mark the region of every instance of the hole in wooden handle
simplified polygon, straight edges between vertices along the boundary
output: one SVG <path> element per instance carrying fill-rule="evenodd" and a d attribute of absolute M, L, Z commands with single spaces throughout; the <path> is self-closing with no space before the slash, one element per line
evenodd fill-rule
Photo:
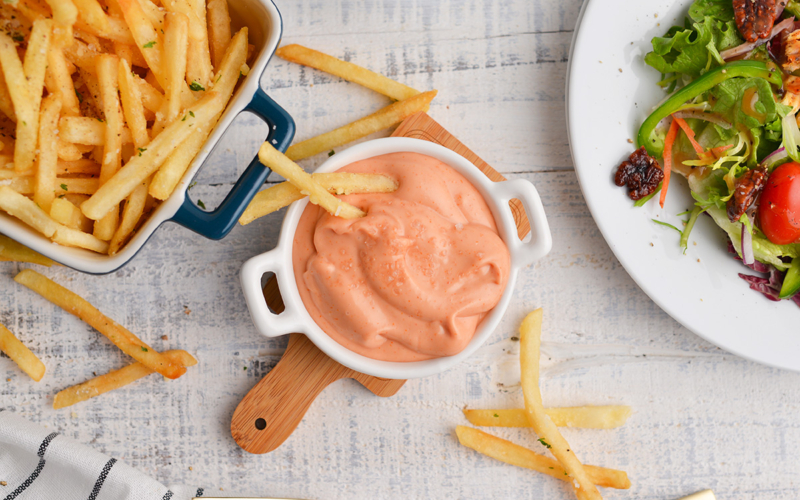
<path fill-rule="evenodd" d="M 265 429 L 267 425 L 265 419 L 261 418 L 259 418 L 255 421 L 255 425 L 256 429 L 260 430 L 264 430 Z"/>

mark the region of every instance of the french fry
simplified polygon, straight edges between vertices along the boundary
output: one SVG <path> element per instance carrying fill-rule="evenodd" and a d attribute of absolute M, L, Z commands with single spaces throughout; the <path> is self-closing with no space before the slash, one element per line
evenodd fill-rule
<path fill-rule="evenodd" d="M 425 110 L 438 92 L 434 90 L 421 93 L 401 101 L 396 102 L 366 117 L 334 130 L 292 145 L 286 152 L 286 156 L 295 161 L 307 158 L 361 138 L 378 131 L 394 126 L 415 113 Z"/>
<path fill-rule="evenodd" d="M 186 74 L 188 43 L 188 19 L 184 14 L 169 12 L 166 17 L 164 42 L 165 46 L 165 76 L 166 80 L 165 95 L 166 99 L 163 112 L 163 124 L 168 124 L 175 120 L 181 110 L 181 92 Z"/>
<path fill-rule="evenodd" d="M 64 195 L 69 193 L 76 194 L 94 194 L 98 189 L 98 179 L 90 178 L 62 178 L 60 177 L 55 179 L 54 190 L 57 195 Z M 19 194 L 26 195 L 34 195 L 34 190 L 35 180 L 33 176 L 26 176 L 22 177 L 16 177 L 3 182 L 4 186 Z"/>
<path fill-rule="evenodd" d="M 456 426 L 456 433 L 460 444 L 485 455 L 508 464 L 533 470 L 553 477 L 566 482 L 572 482 L 573 480 L 558 461 L 538 454 L 528 449 L 479 430 L 463 426 Z M 584 466 L 586 473 L 593 483 L 600 486 L 621 489 L 629 489 L 631 484 L 627 474 L 623 471 L 588 465 Z"/>
<path fill-rule="evenodd" d="M 30 87 L 30 96 L 32 100 L 32 104 L 33 112 L 38 115 L 40 110 L 47 64 L 47 55 L 49 48 L 53 25 L 52 19 L 39 19 L 34 22 L 31 31 L 23 63 L 23 69 Z"/>
<path fill-rule="evenodd" d="M 607 405 L 609 406 L 592 406 L 548 408 L 544 411 L 556 426 L 563 427 L 604 429 L 610 429 L 623 426 L 631 414 L 631 408 L 626 406 Z M 480 426 L 503 427 L 531 427 L 525 409 L 507 409 L 471 410 L 465 409 L 463 412 L 468 421 L 474 425 Z"/>
<path fill-rule="evenodd" d="M 57 175 L 63 176 L 64 175 L 86 175 L 97 176 L 99 175 L 100 167 L 97 163 L 91 160 L 82 158 L 82 159 L 75 161 L 59 161 L 57 165 Z"/>
<path fill-rule="evenodd" d="M 16 114 L 14 110 L 14 106 L 8 86 L 6 85 L 5 78 L 0 71 L 0 111 L 13 122 L 16 122 Z"/>
<path fill-rule="evenodd" d="M 96 63 L 95 58 L 101 53 L 93 46 L 91 47 L 82 41 L 75 39 L 71 45 L 62 47 L 62 50 L 66 59 L 79 68 L 85 71 L 93 72 L 95 71 Z"/>
<path fill-rule="evenodd" d="M 0 209 L 15 217 L 44 235 L 49 238 L 52 237 L 56 230 L 60 225 L 51 219 L 48 214 L 28 198 L 4 185 L 0 187 Z"/>
<path fill-rule="evenodd" d="M 19 262 L 24 262 L 36 264 L 49 267 L 55 263 L 50 259 L 1 234 L 0 235 L 0 260 Z"/>
<path fill-rule="evenodd" d="M 170 12 L 181 13 L 187 16 L 189 20 L 189 36 L 196 40 L 202 40 L 205 35 L 206 27 L 198 16 L 193 6 L 189 4 L 188 0 L 162 0 L 162 4 L 166 10 Z"/>
<path fill-rule="evenodd" d="M 197 130 L 201 123 L 205 123 L 223 110 L 225 100 L 223 96 L 212 91 L 185 112 L 184 119 L 177 120 L 171 124 L 160 134 L 152 139 L 146 151 L 140 156 L 135 156 L 107 182 L 101 186 L 93 196 L 82 205 L 81 209 L 86 216 L 93 220 L 98 220 L 107 215 L 110 211 L 135 190 L 137 186 L 156 171 L 177 146 Z"/>
<path fill-rule="evenodd" d="M 126 202 L 123 211 L 121 222 L 110 243 L 108 251 L 109 255 L 115 255 L 119 250 L 128 240 L 135 229 L 144 212 L 148 194 L 148 190 L 150 182 L 146 180 L 131 193 Z"/>
<path fill-rule="evenodd" d="M 57 150 L 58 122 L 62 106 L 61 102 L 56 95 L 50 95 L 42 102 L 39 126 L 39 154 L 36 171 L 34 191 L 34 201 L 46 212 L 50 211 L 51 204 L 55 198 L 54 186 L 56 181 L 58 158 Z"/>
<path fill-rule="evenodd" d="M 213 67 L 218 70 L 232 38 L 231 28 L 231 19 L 229 13 L 227 0 L 209 0 L 207 4 L 207 18 L 209 45 Z"/>
<path fill-rule="evenodd" d="M 150 195 L 159 200 L 164 200 L 170 196 L 193 160 L 199 152 L 220 116 L 220 112 L 198 130 L 195 134 L 186 139 L 176 151 L 170 155 L 156 174 L 150 186 Z M 247 28 L 242 28 L 232 40 L 215 77 L 215 84 L 214 91 L 222 94 L 227 104 L 239 78 L 239 67 L 245 62 L 248 32 Z"/>
<path fill-rule="evenodd" d="M 53 14 L 53 19 L 58 23 L 67 26 L 71 26 L 76 23 L 78 15 L 78 11 L 72 0 L 45 0 L 47 4 L 51 7 Z"/>
<path fill-rule="evenodd" d="M 520 352 L 521 382 L 527 415 L 532 427 L 536 433 L 545 442 L 547 447 L 563 466 L 570 477 L 575 479 L 574 490 L 579 500 L 593 500 L 602 498 L 594 484 L 570 446 L 544 411 L 539 384 L 539 365 L 543 310 L 537 309 L 526 316 L 520 327 Z"/>
<path fill-rule="evenodd" d="M 149 368 L 171 379 L 177 378 L 187 371 L 182 364 L 171 360 L 147 345 L 129 331 L 103 314 L 87 301 L 76 294 L 29 268 L 20 272 L 14 279 L 56 305 L 80 318 L 104 335 L 125 353 Z"/>
<path fill-rule="evenodd" d="M 50 213 L 51 218 L 57 222 L 69 228 L 77 230 L 83 230 L 86 219 L 80 211 L 78 207 L 65 198 L 55 198 L 51 204 Z"/>
<path fill-rule="evenodd" d="M 119 66 L 118 76 L 121 102 L 125 119 L 130 130 L 134 146 L 138 148 L 145 148 L 150 140 L 147 128 L 147 121 L 145 117 L 141 91 L 134 79 L 128 62 L 121 58 Z"/>
<path fill-rule="evenodd" d="M 112 29 L 108 17 L 97 0 L 72 0 L 79 11 L 79 19 L 92 28 L 98 33 L 108 33 Z"/>
<path fill-rule="evenodd" d="M 137 76 L 132 76 L 137 85 L 142 96 L 142 103 L 145 109 L 154 112 L 156 112 L 160 110 L 164 100 L 163 94 L 145 80 Z"/>
<path fill-rule="evenodd" d="M 5 353 L 28 375 L 35 381 L 38 382 L 42 379 L 45 373 L 45 366 L 38 357 L 34 354 L 4 326 L 0 323 L 0 351 Z"/>
<path fill-rule="evenodd" d="M 164 71 L 162 59 L 163 59 L 163 42 L 153 25 L 149 20 L 143 10 L 138 0 L 118 0 L 118 3 L 123 12 L 126 22 L 129 27 L 136 46 L 141 52 L 151 71 L 161 87 L 165 87 Z"/>
<path fill-rule="evenodd" d="M 34 112 L 32 98 L 30 94 L 31 89 L 25 74 L 14 43 L 6 33 L 0 31 L 0 64 L 14 107 L 14 111 L 17 119 L 14 164 L 17 171 L 26 171 L 32 169 L 34 161 L 38 128 L 38 113 Z"/>
<path fill-rule="evenodd" d="M 93 235 L 82 231 L 63 226 L 59 226 L 52 238 L 52 241 L 61 245 L 66 246 L 87 249 L 99 253 L 104 254 L 108 253 L 109 243 L 99 239 Z"/>
<path fill-rule="evenodd" d="M 206 20 L 206 5 L 205 0 L 187 0 L 187 2 L 195 13 L 196 17 L 200 20 L 202 27 L 201 36 L 199 39 L 193 38 L 189 40 L 187 57 L 186 76 L 186 82 L 191 90 L 195 90 L 198 85 L 206 90 L 210 88 L 213 70 L 212 69 Z"/>
<path fill-rule="evenodd" d="M 165 29 L 164 22 L 165 24 L 165 12 L 158 7 L 150 0 L 138 0 L 143 12 L 154 27 L 158 30 Z"/>
<path fill-rule="evenodd" d="M 63 390 L 56 394 L 53 401 L 53 409 L 65 408 L 120 388 L 155 372 L 140 363 L 136 362 L 118 370 L 99 376 L 88 381 Z M 163 356 L 177 364 L 187 367 L 196 365 L 197 361 L 192 355 L 185 351 L 179 350 L 171 350 L 163 353 Z"/>
<path fill-rule="evenodd" d="M 78 144 L 92 146 L 104 146 L 106 143 L 105 138 L 108 125 L 93 118 L 85 117 L 64 116 L 59 120 L 59 138 L 67 143 Z M 133 135 L 130 129 L 126 128 L 121 129 L 119 139 L 122 144 L 127 144 L 133 142 Z"/>
<path fill-rule="evenodd" d="M 387 193 L 394 192 L 398 187 L 397 181 L 390 177 L 379 174 L 325 173 L 315 173 L 310 176 L 323 187 L 333 194 Z M 239 220 L 239 224 L 246 225 L 255 220 L 278 210 L 304 197 L 300 190 L 288 182 L 283 182 L 257 193 Z"/>
<path fill-rule="evenodd" d="M 368 88 L 398 101 L 404 100 L 421 93 L 410 87 L 384 76 L 357 65 L 300 45 L 293 44 L 278 48 L 275 54 L 286 60 L 317 69 Z"/>
<path fill-rule="evenodd" d="M 98 80 L 106 125 L 104 147 L 99 182 L 100 186 L 107 182 L 119 169 L 121 165 L 121 150 L 122 146 L 121 133 L 123 120 L 120 105 L 118 90 L 118 75 L 119 59 L 116 55 L 104 54 L 98 58 L 97 65 Z M 98 221 L 94 227 L 94 236 L 103 241 L 110 241 L 116 231 L 119 224 L 119 209 L 112 208 L 107 215 Z"/>
<path fill-rule="evenodd" d="M 66 60 L 61 47 L 51 45 L 47 55 L 47 63 L 46 84 L 48 92 L 57 96 L 62 104 L 62 113 L 67 116 L 80 116 L 80 105 Z"/>
<path fill-rule="evenodd" d="M 334 216 L 350 219 L 362 217 L 366 215 L 363 211 L 337 198 L 325 189 L 300 167 L 289 158 L 276 150 L 269 142 L 264 142 L 259 150 L 259 158 L 260 162 L 289 181 L 303 193 L 307 193 L 310 202 L 320 206 Z"/>
<path fill-rule="evenodd" d="M 84 152 L 80 147 L 80 145 L 67 142 L 60 138 L 57 140 L 57 153 L 59 160 L 72 162 L 81 160 L 83 158 Z"/>

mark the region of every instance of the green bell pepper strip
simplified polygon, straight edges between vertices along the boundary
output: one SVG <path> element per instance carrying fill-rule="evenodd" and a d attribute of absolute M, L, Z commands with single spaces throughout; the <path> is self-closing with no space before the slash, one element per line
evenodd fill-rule
<path fill-rule="evenodd" d="M 704 93 L 729 78 L 742 77 L 754 77 L 763 78 L 775 85 L 782 85 L 781 71 L 767 68 L 766 62 L 748 61 L 732 62 L 713 69 L 681 89 L 659 107 L 644 121 L 639 130 L 637 138 L 638 147 L 644 146 L 649 154 L 656 157 L 663 156 L 663 147 L 650 138 L 659 122 L 676 111 L 686 102 Z"/>

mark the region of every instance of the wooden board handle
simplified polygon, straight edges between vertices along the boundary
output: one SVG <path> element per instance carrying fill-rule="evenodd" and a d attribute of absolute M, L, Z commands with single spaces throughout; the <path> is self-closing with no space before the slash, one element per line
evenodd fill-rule
<path fill-rule="evenodd" d="M 349 371 L 337 363 L 331 363 L 331 359 L 314 346 L 303 334 L 291 334 L 288 348 L 281 360 L 245 397 L 234 412 L 231 425 L 231 431 L 235 441 L 245 450 L 251 453 L 264 453 L 274 450 L 288 438 L 300 422 L 311 404 L 321 391 L 331 383 L 347 376 Z"/>

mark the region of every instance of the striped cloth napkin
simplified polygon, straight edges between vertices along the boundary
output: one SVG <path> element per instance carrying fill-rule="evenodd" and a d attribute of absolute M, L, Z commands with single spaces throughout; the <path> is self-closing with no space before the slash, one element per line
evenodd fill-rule
<path fill-rule="evenodd" d="M 35 424 L 7 411 L 0 411 L 0 500 L 187 500 L 205 495 L 203 489 L 183 486 L 169 488 L 128 466 L 64 436 Z M 213 496 L 220 496 L 220 492 L 215 491 Z"/>

